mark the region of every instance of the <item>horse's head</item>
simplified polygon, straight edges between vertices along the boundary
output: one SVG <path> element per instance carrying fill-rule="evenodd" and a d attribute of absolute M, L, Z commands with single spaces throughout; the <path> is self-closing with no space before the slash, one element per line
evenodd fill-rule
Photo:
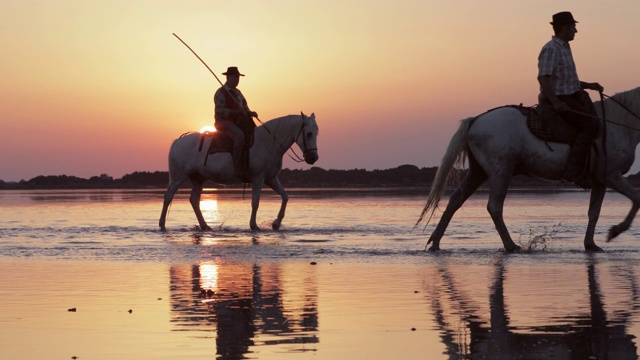
<path fill-rule="evenodd" d="M 309 164 L 314 164 L 318 159 L 317 137 L 319 129 L 315 119 L 315 115 L 313 112 L 309 117 L 301 113 L 302 125 L 300 130 L 295 140 L 297 144 L 303 152 L 305 162 Z"/>

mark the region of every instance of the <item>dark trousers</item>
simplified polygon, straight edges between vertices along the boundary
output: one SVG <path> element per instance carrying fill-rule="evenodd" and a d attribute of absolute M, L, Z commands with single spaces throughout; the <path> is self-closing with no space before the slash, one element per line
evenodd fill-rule
<path fill-rule="evenodd" d="M 245 134 L 239 126 L 234 123 L 236 122 L 229 120 L 218 120 L 214 123 L 217 130 L 227 135 L 233 139 L 232 160 L 233 160 L 235 172 L 239 175 L 243 170 L 243 163 L 245 159 L 243 157 L 244 149 L 246 142 Z"/>
<path fill-rule="evenodd" d="M 571 112 L 560 113 L 564 120 L 577 130 L 579 134 L 583 134 L 594 139 L 598 132 L 600 125 L 600 121 L 597 116 L 594 106 L 587 92 L 582 90 L 570 95 L 562 95 L 558 96 L 559 99 L 567 104 L 571 109 L 581 113 Z"/>
<path fill-rule="evenodd" d="M 597 116 L 594 106 L 588 94 L 583 89 L 573 94 L 558 96 L 559 99 L 567 104 L 574 112 L 568 111 L 560 114 L 566 122 L 572 126 L 578 131 L 578 135 L 571 146 L 567 166 L 565 170 L 565 178 L 571 181 L 579 182 L 586 177 L 587 165 L 587 157 L 591 146 L 599 130 L 600 125 L 600 121 Z"/>
<path fill-rule="evenodd" d="M 215 126 L 217 130 L 227 135 L 234 140 L 234 146 L 244 147 L 245 141 L 245 136 L 241 128 L 236 125 L 234 121 L 230 120 L 220 120 L 215 122 Z"/>

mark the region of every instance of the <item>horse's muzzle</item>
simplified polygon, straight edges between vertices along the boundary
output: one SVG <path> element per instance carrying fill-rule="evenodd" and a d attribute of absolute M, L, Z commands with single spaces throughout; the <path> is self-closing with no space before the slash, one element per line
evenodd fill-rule
<path fill-rule="evenodd" d="M 306 163 L 311 165 L 315 163 L 319 158 L 317 151 L 309 151 L 304 154 L 304 159 Z"/>

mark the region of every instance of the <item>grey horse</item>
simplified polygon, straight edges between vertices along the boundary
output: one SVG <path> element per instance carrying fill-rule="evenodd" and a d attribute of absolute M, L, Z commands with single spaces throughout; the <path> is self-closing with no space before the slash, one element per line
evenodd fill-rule
<path fill-rule="evenodd" d="M 266 184 L 281 196 L 282 201 L 278 215 L 272 224 L 274 230 L 278 230 L 285 215 L 288 196 L 277 176 L 282 168 L 282 157 L 295 142 L 303 153 L 304 161 L 310 165 L 318 161 L 317 136 L 319 131 L 314 114 L 307 116 L 302 114 L 285 116 L 268 121 L 254 129 L 254 141 L 249 154 L 249 166 L 252 189 L 252 210 L 250 220 L 250 229 L 259 230 L 256 219 L 262 187 Z M 193 131 L 173 141 L 169 154 L 169 167 L 170 183 L 165 193 L 162 211 L 159 221 L 160 228 L 164 231 L 168 208 L 180 185 L 188 178 L 192 183 L 190 202 L 197 218 L 200 228 L 204 230 L 210 229 L 204 218 L 200 209 L 200 200 L 205 179 L 215 183 L 226 184 L 240 181 L 234 175 L 233 161 L 229 152 L 207 154 L 208 143 L 201 146 L 201 134 Z"/>
<path fill-rule="evenodd" d="M 486 182 L 489 189 L 488 211 L 507 252 L 516 251 L 520 249 L 513 241 L 503 219 L 503 205 L 511 178 L 517 174 L 552 180 L 560 180 L 566 164 L 569 152 L 569 144 L 546 142 L 534 136 L 528 128 L 525 116 L 515 108 L 503 107 L 475 117 L 462 120 L 457 132 L 453 135 L 436 175 L 426 203 L 416 225 L 424 222 L 428 225 L 451 178 L 461 171 L 455 171 L 468 161 L 468 171 L 449 199 L 448 203 L 427 243 L 430 251 L 440 250 L 440 241 L 454 214 L 481 184 Z M 616 95 L 595 104 L 600 117 L 607 119 L 605 136 L 600 136 L 592 150 L 589 176 L 592 182 L 587 226 L 584 245 L 586 251 L 603 251 L 594 241 L 594 234 L 607 186 L 632 200 L 632 206 L 624 221 L 610 228 L 607 241 L 628 230 L 640 206 L 640 195 L 623 175 L 628 172 L 635 159 L 635 151 L 640 139 L 640 87 Z M 605 113 L 603 117 L 601 105 L 604 105 Z"/>

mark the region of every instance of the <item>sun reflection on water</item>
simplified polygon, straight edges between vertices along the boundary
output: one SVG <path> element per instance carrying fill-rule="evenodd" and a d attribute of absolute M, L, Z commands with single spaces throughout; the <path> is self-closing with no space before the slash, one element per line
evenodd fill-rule
<path fill-rule="evenodd" d="M 200 288 L 204 290 L 209 290 L 216 291 L 218 286 L 218 265 L 211 263 L 203 263 L 199 265 L 200 281 Z"/>
<path fill-rule="evenodd" d="M 217 198 L 205 198 L 201 200 L 200 205 L 201 210 L 206 221 L 210 224 L 214 224 L 220 222 L 221 216 L 219 209 L 218 202 Z"/>

